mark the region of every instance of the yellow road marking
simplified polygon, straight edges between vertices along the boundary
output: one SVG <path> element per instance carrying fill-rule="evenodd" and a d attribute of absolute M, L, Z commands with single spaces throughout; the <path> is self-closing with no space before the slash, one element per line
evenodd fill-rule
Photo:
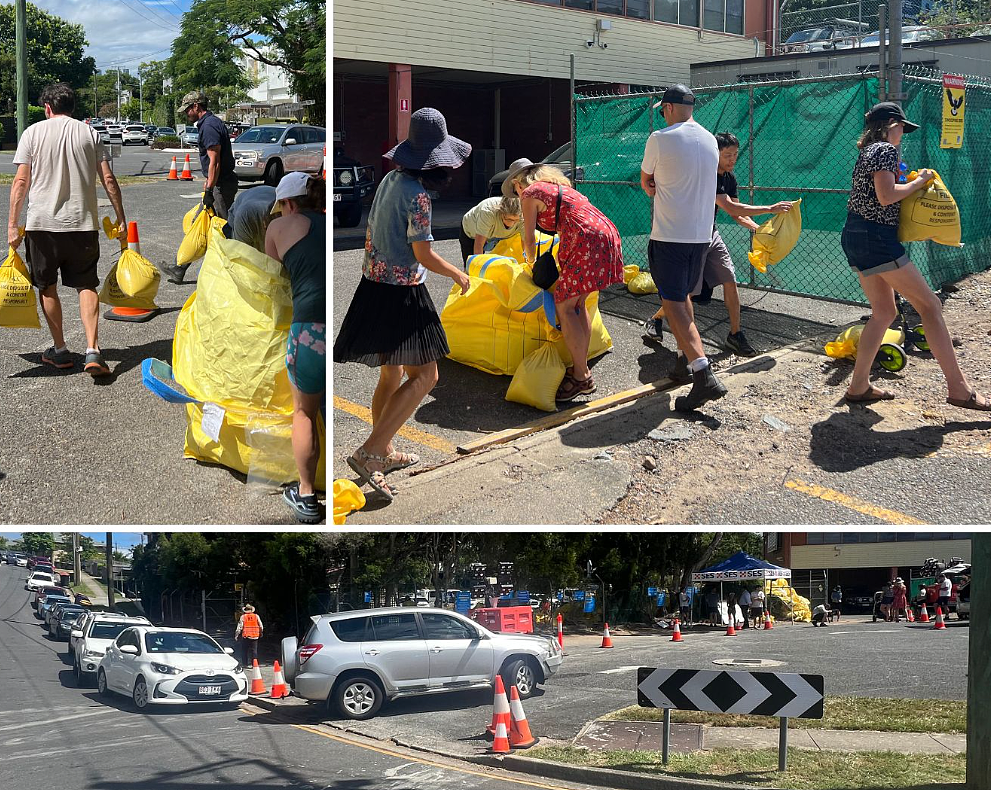
<path fill-rule="evenodd" d="M 296 724 L 294 727 L 338 742 L 379 753 L 388 756 L 428 766 L 493 780 L 502 781 L 545 790 L 572 790 L 563 786 L 553 785 L 501 776 L 424 759 L 380 747 L 364 744 L 310 727 Z"/>
<path fill-rule="evenodd" d="M 409 426 L 403 425 L 396 434 L 419 444 L 445 453 L 452 454 L 456 452 L 455 446 L 441 438 Z M 371 410 L 334 395 L 334 407 L 354 416 L 371 425 L 373 423 Z"/>
<path fill-rule="evenodd" d="M 895 524 L 914 525 L 922 525 L 930 522 L 921 521 L 902 513 L 884 508 L 834 490 L 807 483 L 801 480 L 792 480 L 785 483 L 786 487 L 825 501 L 833 502 L 852 510 Z"/>

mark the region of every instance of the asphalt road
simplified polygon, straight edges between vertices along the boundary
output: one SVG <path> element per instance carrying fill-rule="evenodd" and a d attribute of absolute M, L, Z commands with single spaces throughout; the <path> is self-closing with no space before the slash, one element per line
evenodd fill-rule
<path fill-rule="evenodd" d="M 100 382 L 81 372 L 81 364 L 62 372 L 40 362 L 40 354 L 52 343 L 43 318 L 42 329 L 0 329 L 0 398 L 4 411 L 4 440 L 0 445 L 0 522 L 19 524 L 297 524 L 280 497 L 269 490 L 246 485 L 244 476 L 224 468 L 182 459 L 186 421 L 181 406 L 169 404 L 148 392 L 141 382 L 141 360 L 152 357 L 171 363 L 176 317 L 195 287 L 199 263 L 193 263 L 182 286 L 162 280 L 156 300 L 163 312 L 146 323 L 100 321 L 100 345 L 113 374 Z M 142 255 L 157 264 L 172 262 L 181 239 L 181 217 L 200 199 L 202 179 L 190 183 L 170 182 L 160 181 L 122 186 L 126 217 L 138 222 Z M 79 317 L 76 291 L 60 287 L 67 343 L 74 354 L 85 352 L 85 339 Z M 105 278 L 119 253 L 119 245 L 101 237 L 100 277 Z M 10 187 L 0 187 L 0 216 L 7 216 Z M 98 187 L 102 215 L 112 213 L 109 203 Z M 147 155 L 147 149 L 131 147 L 125 153 L 136 158 Z"/>
<path fill-rule="evenodd" d="M 173 155 L 144 146 L 130 145 L 121 147 L 121 155 L 113 159 L 113 168 L 116 175 L 141 176 L 167 176 Z M 14 150 L 0 151 L 0 173 L 13 174 L 17 169 L 13 162 Z M 191 170 L 195 178 L 200 178 L 200 170 L 196 148 L 187 149 L 190 154 Z M 181 172 L 184 159 L 183 155 L 177 155 L 178 168 Z"/>
<path fill-rule="evenodd" d="M 91 790 L 131 790 L 139 787 L 160 790 L 190 790 L 220 786 L 233 790 L 268 790 L 276 788 L 333 788 L 337 790 L 515 790 L 533 787 L 585 790 L 581 785 L 538 780 L 381 746 L 356 737 L 345 738 L 305 716 L 297 727 L 283 716 L 245 705 L 235 710 L 198 709 L 137 712 L 128 699 L 117 696 L 105 701 L 94 689 L 76 689 L 65 657 L 65 643 L 48 642 L 26 601 L 24 569 L 0 564 L 0 755 L 0 786 L 20 790 L 50 790 L 53 786 Z"/>

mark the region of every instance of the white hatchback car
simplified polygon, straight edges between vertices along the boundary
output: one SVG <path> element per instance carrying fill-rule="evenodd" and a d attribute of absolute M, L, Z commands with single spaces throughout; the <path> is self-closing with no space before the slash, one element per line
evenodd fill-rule
<path fill-rule="evenodd" d="M 34 572 L 26 582 L 25 589 L 29 591 L 33 591 L 44 587 L 56 585 L 56 581 L 53 575 L 45 572 Z"/>
<path fill-rule="evenodd" d="M 194 703 L 229 703 L 235 705 L 248 698 L 248 682 L 242 667 L 232 655 L 234 648 L 223 648 L 208 635 L 198 630 L 147 626 L 136 626 L 125 629 L 110 646 L 99 665 L 97 676 L 97 687 L 102 697 L 117 693 L 130 696 L 137 708 L 143 709 L 152 704 L 179 705 Z"/>

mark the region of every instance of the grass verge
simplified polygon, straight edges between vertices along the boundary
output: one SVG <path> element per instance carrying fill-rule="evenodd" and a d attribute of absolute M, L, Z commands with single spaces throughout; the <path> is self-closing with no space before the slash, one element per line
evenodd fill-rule
<path fill-rule="evenodd" d="M 121 186 L 152 183 L 166 180 L 164 176 L 139 176 L 124 175 L 116 177 L 118 182 Z M 8 174 L 0 173 L 0 185 L 12 185 L 14 178 L 14 174 Z"/>
<path fill-rule="evenodd" d="M 790 718 L 789 727 L 799 729 L 869 730 L 887 732 L 918 732 L 967 733 L 967 706 L 965 701 L 926 699 L 908 699 L 845 697 L 826 697 L 823 720 Z M 672 721 L 680 723 L 700 723 L 712 726 L 755 727 L 778 728 L 778 718 L 770 717 L 730 714 L 715 714 L 684 711 L 672 711 Z M 605 720 L 647 721 L 663 721 L 663 710 L 632 706 L 604 716 Z"/>
<path fill-rule="evenodd" d="M 966 774 L 966 756 L 961 754 L 913 755 L 879 751 L 849 753 L 788 749 L 788 770 L 781 774 L 777 770 L 777 750 L 718 749 L 687 754 L 672 754 L 668 766 L 663 766 L 661 751 L 591 751 L 573 748 L 537 747 L 527 752 L 528 757 L 581 766 L 609 768 L 661 776 L 739 783 L 757 787 L 787 788 L 797 790 L 878 790 L 890 788 L 901 790 L 963 790 Z"/>

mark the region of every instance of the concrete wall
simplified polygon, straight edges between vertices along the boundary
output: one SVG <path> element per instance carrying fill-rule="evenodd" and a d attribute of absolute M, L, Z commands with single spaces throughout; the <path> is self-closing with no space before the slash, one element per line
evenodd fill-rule
<path fill-rule="evenodd" d="M 971 552 L 971 540 L 953 540 L 949 541 L 917 541 L 877 543 L 809 545 L 792 545 L 791 550 L 791 569 L 872 568 L 919 567 L 929 557 L 947 559 L 953 556 L 969 559 Z"/>

